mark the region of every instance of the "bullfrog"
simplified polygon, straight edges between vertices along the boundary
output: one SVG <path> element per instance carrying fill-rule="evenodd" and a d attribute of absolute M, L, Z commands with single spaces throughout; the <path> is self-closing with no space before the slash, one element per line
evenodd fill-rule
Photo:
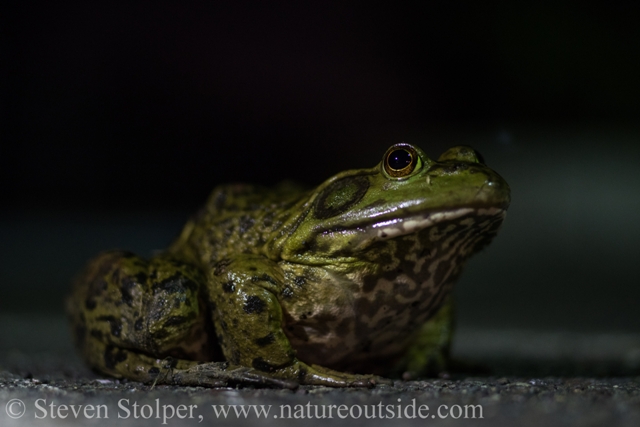
<path fill-rule="evenodd" d="M 299 384 L 341 387 L 369 387 L 389 381 L 384 378 L 401 375 L 412 378 L 447 370 L 453 318 L 451 290 L 467 258 L 490 243 L 506 215 L 511 193 L 506 181 L 486 165 L 471 147 L 455 146 L 433 161 L 418 147 L 405 143 L 392 144 L 376 167 L 340 172 L 310 191 L 287 182 L 271 188 L 244 184 L 217 186 L 202 209 L 188 221 L 177 238 L 166 250 L 147 259 L 126 251 L 106 251 L 91 261 L 75 281 L 66 305 L 77 346 L 90 367 L 103 374 L 147 383 L 204 386 L 252 385 L 296 388 Z"/>

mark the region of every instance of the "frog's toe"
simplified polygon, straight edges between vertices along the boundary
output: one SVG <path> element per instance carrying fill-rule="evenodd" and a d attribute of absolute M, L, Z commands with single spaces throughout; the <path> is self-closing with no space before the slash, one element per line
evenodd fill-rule
<path fill-rule="evenodd" d="M 303 384 L 314 385 L 323 385 L 333 387 L 355 387 L 372 388 L 377 385 L 384 384 L 392 385 L 393 381 L 374 375 L 352 374 L 333 370 L 317 365 L 307 365 L 302 362 L 297 362 L 299 372 L 304 372 L 305 374 L 301 381 Z"/>
<path fill-rule="evenodd" d="M 348 385 L 351 387 L 364 387 L 371 388 L 375 387 L 379 385 L 388 385 L 393 386 L 393 380 L 373 375 L 352 375 L 356 378 Z"/>
<path fill-rule="evenodd" d="M 231 368 L 228 372 L 229 373 L 231 382 L 244 385 L 249 385 L 265 387 L 271 387 L 289 389 L 293 390 L 299 388 L 299 383 L 295 381 L 287 379 L 277 378 L 265 373 L 257 371 L 255 369 L 243 367 L 239 367 L 235 369 Z"/>

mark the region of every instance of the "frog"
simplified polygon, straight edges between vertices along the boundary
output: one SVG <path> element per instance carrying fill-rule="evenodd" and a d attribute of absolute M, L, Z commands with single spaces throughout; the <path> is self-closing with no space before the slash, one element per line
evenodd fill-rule
<path fill-rule="evenodd" d="M 108 376 L 150 384 L 214 387 L 243 386 L 295 388 L 301 385 L 339 387 L 372 387 L 393 382 L 393 378 L 415 378 L 447 371 L 451 360 L 450 351 L 455 316 L 451 290 L 468 258 L 490 244 L 504 220 L 510 201 L 510 188 L 504 179 L 487 165 L 471 146 L 453 146 L 433 161 L 417 145 L 402 143 L 391 144 L 376 167 L 341 171 L 312 190 L 287 182 L 271 187 L 243 183 L 217 186 L 199 211 L 187 223 L 169 247 L 147 259 L 124 250 L 106 251 L 89 262 L 74 282 L 65 304 L 76 344 L 91 369 Z"/>

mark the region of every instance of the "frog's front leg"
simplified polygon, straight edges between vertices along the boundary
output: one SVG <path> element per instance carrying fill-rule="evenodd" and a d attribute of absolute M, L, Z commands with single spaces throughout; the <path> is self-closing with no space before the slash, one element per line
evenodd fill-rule
<path fill-rule="evenodd" d="M 208 288 L 212 306 L 212 314 L 220 345 L 227 360 L 232 364 L 247 366 L 280 378 L 297 381 L 302 384 L 324 385 L 338 387 L 353 386 L 357 387 L 370 386 L 386 380 L 372 375 L 358 375 L 339 372 L 316 365 L 308 365 L 296 358 L 296 354 L 283 330 L 283 314 L 278 298 L 285 289 L 283 271 L 276 263 L 258 255 L 243 254 L 232 259 L 225 259 L 219 262 L 211 273 Z"/>
<path fill-rule="evenodd" d="M 449 370 L 451 365 L 450 350 L 454 326 L 454 304 L 453 297 L 449 295 L 439 310 L 415 332 L 414 339 L 402 358 L 398 362 L 394 368 L 394 373 L 406 379 L 412 379 L 427 376 L 436 376 Z"/>

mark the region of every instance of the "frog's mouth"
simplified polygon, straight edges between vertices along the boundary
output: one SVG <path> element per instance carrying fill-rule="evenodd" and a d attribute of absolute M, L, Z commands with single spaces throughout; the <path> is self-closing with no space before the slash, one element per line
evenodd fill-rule
<path fill-rule="evenodd" d="M 453 220 L 467 216 L 462 222 L 466 225 L 473 225 L 473 223 L 487 217 L 492 217 L 501 216 L 502 220 L 506 215 L 506 209 L 496 207 L 478 208 L 465 207 L 452 210 L 431 212 L 404 218 L 398 218 L 374 223 L 368 227 L 367 232 L 378 240 L 384 240 L 406 235 L 412 234 L 435 225 L 444 221 Z"/>
<path fill-rule="evenodd" d="M 329 262 L 334 264 L 340 261 L 348 262 L 360 259 L 355 253 L 366 251 L 375 243 L 380 243 L 407 236 L 419 234 L 433 243 L 449 235 L 453 236 L 465 230 L 475 230 L 478 234 L 487 233 L 493 236 L 506 215 L 506 208 L 489 206 L 479 207 L 470 207 L 466 207 L 418 212 L 403 217 L 387 218 L 381 217 L 376 220 L 363 224 L 341 226 L 323 230 L 318 230 L 313 239 L 306 240 L 313 243 L 305 245 L 305 252 L 314 254 L 302 260 L 297 253 L 292 258 L 301 263 L 312 263 L 323 264 Z M 415 240 L 407 243 L 414 246 Z"/>

